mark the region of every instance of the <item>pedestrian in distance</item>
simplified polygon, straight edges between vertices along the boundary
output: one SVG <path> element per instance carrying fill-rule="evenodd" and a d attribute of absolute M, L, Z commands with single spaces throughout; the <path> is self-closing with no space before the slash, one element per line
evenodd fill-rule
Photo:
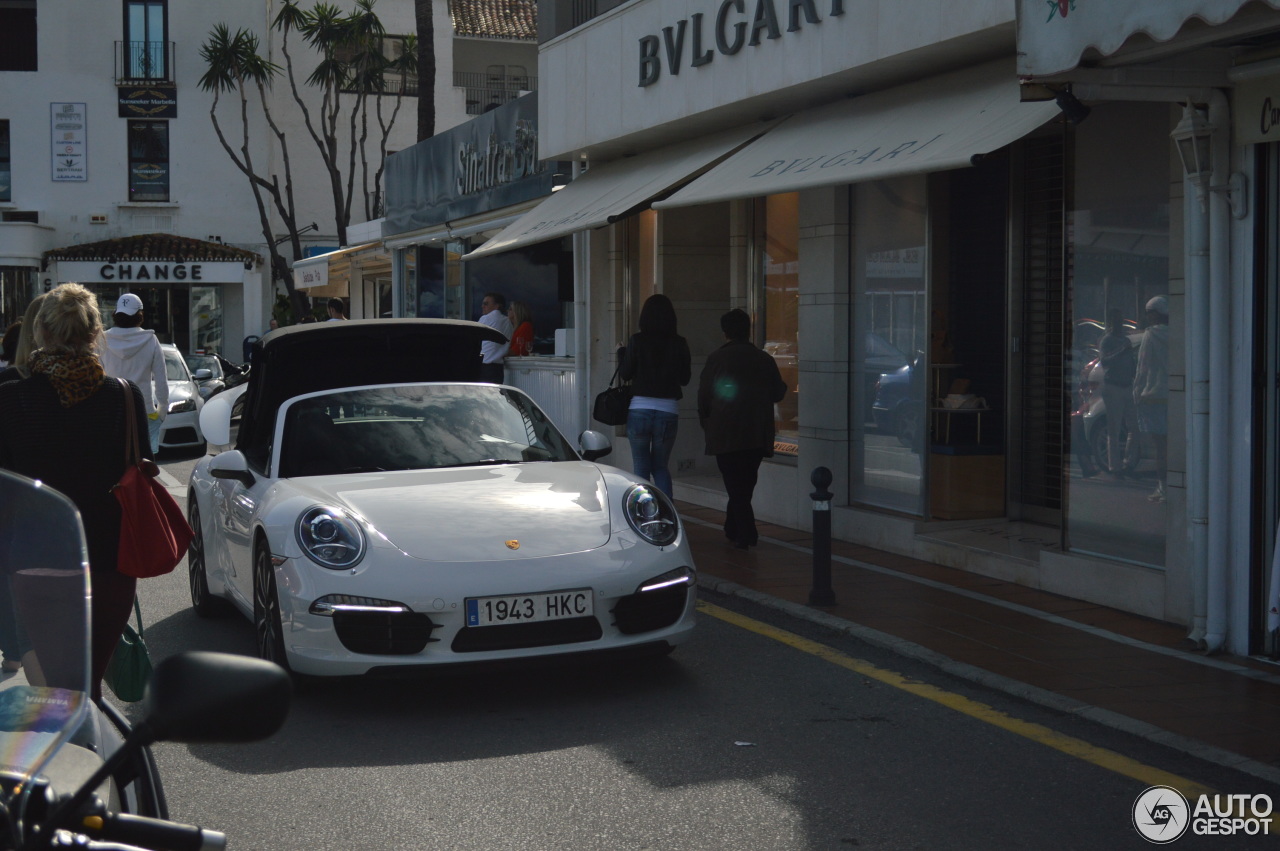
<path fill-rule="evenodd" d="M 1137 438 L 1137 415 L 1133 395 L 1133 385 L 1137 364 L 1137 354 L 1130 340 L 1124 324 L 1122 311 L 1118 308 L 1109 308 L 1106 331 L 1099 344 L 1099 360 L 1104 370 L 1101 391 L 1107 419 L 1107 456 L 1097 460 L 1114 475 L 1122 478 L 1136 467 L 1134 444 Z M 1126 438 L 1121 446 L 1122 434 Z"/>
<path fill-rule="evenodd" d="M 698 414 L 705 436 L 705 453 L 715 456 L 728 497 L 724 526 L 725 537 L 739 550 L 758 543 L 752 500 L 762 460 L 773 455 L 775 431 L 774 405 L 783 399 L 788 389 L 773 358 L 750 342 L 750 316 L 739 308 L 721 316 L 721 327 L 727 342 L 709 355 L 700 377 L 698 393 Z"/>
<path fill-rule="evenodd" d="M 34 335 L 35 322 L 42 302 L 47 296 L 46 292 L 35 297 L 28 306 L 22 319 L 14 357 L 9 366 L 0 372 L 0 384 L 29 376 L 30 372 L 27 365 L 32 352 L 35 350 Z"/>
<path fill-rule="evenodd" d="M 21 320 L 9 325 L 0 341 L 0 370 L 8 368 L 16 357 L 17 345 L 21 330 Z"/>
<path fill-rule="evenodd" d="M 511 343 L 508 355 L 516 357 L 533 355 L 534 330 L 532 312 L 526 303 L 521 301 L 512 301 L 507 312 L 507 318 L 514 329 L 511 339 Z"/>
<path fill-rule="evenodd" d="M 1150 299 L 1145 306 L 1146 315 L 1145 328 L 1139 346 L 1136 371 L 1132 391 L 1137 413 L 1137 420 L 1140 431 L 1149 435 L 1155 450 L 1156 487 L 1148 497 L 1151 502 L 1164 502 L 1166 498 L 1165 484 L 1167 460 L 1167 427 L 1169 380 L 1169 309 L 1167 296 L 1159 295 Z"/>
<path fill-rule="evenodd" d="M 514 331 L 511 321 L 507 318 L 506 299 L 502 294 L 495 292 L 488 292 L 483 295 L 480 307 L 481 313 L 478 322 L 497 330 L 505 337 L 505 341 L 501 343 L 485 341 L 480 344 L 481 369 L 480 380 L 487 383 L 500 384 L 504 382 L 504 361 L 510 347 L 510 341 Z"/>
<path fill-rule="evenodd" d="M 331 322 L 336 321 L 343 321 L 347 319 L 345 305 L 341 298 L 333 297 L 328 300 L 327 305 L 328 317 L 327 321 Z"/>
<path fill-rule="evenodd" d="M 121 510 L 112 490 L 125 471 L 125 404 L 134 406 L 138 445 L 144 458 L 153 456 L 147 441 L 144 395 L 137 386 L 107 376 L 94 349 L 103 332 L 96 298 L 86 287 L 71 282 L 53 289 L 42 302 L 33 328 L 37 348 L 30 357 L 30 376 L 0 386 L 0 467 L 42 482 L 69 497 L 79 511 L 85 533 L 90 568 L 92 695 L 101 696 L 101 679 L 133 607 L 137 580 L 116 570 L 121 524 Z M 29 653 L 22 660 L 32 684 L 41 685 L 38 661 Z"/>
<path fill-rule="evenodd" d="M 631 382 L 632 394 L 626 425 L 634 474 L 653 482 L 668 497 L 674 496 L 669 464 L 678 431 L 679 400 L 683 397 L 682 388 L 691 380 L 691 357 L 687 341 L 677 334 L 677 317 L 674 306 L 666 295 L 656 294 L 647 299 L 641 309 L 638 325 L 639 329 L 619 352 L 619 378 Z"/>
<path fill-rule="evenodd" d="M 139 387 L 148 409 L 146 417 L 149 431 L 149 443 L 153 455 L 159 451 L 162 425 L 168 412 L 169 391 L 164 357 L 155 330 L 141 328 L 145 318 L 144 306 L 140 297 L 132 293 L 126 293 L 117 300 L 112 327 L 102 334 L 100 353 L 102 366 L 108 376 L 128 379 Z"/>

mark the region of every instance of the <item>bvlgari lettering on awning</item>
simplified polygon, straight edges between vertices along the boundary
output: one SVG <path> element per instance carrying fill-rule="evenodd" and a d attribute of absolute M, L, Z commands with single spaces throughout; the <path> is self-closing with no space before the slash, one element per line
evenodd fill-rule
<path fill-rule="evenodd" d="M 662 27 L 661 35 L 651 34 L 639 38 L 639 87 L 646 87 L 658 81 L 662 74 L 664 56 L 666 61 L 666 72 L 673 76 L 678 75 L 685 60 L 686 38 L 690 46 L 689 65 L 696 68 L 712 62 L 716 51 L 725 56 L 732 56 L 740 52 L 744 46 L 758 46 L 762 39 L 779 39 L 783 34 L 777 7 L 785 4 L 786 33 L 800 32 L 804 23 L 816 25 L 823 21 L 817 10 L 817 0 L 757 0 L 750 22 L 746 20 L 746 0 L 722 0 L 715 17 L 713 38 L 709 40 L 704 33 L 704 13 L 695 13 L 671 26 Z M 844 0 L 830 0 L 828 18 L 844 15 Z M 704 47 L 714 40 L 715 50 Z"/>
<path fill-rule="evenodd" d="M 171 264 L 121 263 L 123 264 L 104 264 L 99 270 L 102 281 L 180 281 L 187 280 L 198 281 L 203 280 L 203 270 L 201 264 L 185 264 L 181 263 Z"/>
<path fill-rule="evenodd" d="M 918 153 L 929 145 L 941 138 L 945 134 L 938 134 L 921 144 L 918 140 L 902 142 L 882 153 L 882 145 L 861 154 L 857 149 L 847 150 L 834 155 L 772 161 L 750 176 L 754 178 L 773 174 L 802 173 L 815 169 L 835 168 L 860 165 L 869 161 L 876 162 L 895 159 L 900 156 L 908 156 Z"/>

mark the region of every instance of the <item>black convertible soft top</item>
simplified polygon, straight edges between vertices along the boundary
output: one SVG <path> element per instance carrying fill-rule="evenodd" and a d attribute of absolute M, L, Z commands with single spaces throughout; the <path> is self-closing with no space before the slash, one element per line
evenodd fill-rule
<path fill-rule="evenodd" d="M 285 400 L 302 394 L 353 386 L 434 381 L 478 381 L 480 376 L 480 345 L 482 341 L 505 342 L 506 338 L 498 331 L 474 321 L 438 319 L 377 319 L 327 322 L 290 326 L 273 331 L 252 344 L 251 369 L 237 444 L 250 460 L 264 464 L 274 429 L 276 412 Z"/>

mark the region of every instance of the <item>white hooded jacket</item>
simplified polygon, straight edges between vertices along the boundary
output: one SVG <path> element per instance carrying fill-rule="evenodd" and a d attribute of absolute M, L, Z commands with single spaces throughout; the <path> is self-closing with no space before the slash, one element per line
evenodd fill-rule
<path fill-rule="evenodd" d="M 124 378 L 139 386 L 149 413 L 158 411 L 162 420 L 168 412 L 169 392 L 163 353 L 157 337 L 153 330 L 136 327 L 112 327 L 104 332 L 100 358 L 107 376 Z"/>

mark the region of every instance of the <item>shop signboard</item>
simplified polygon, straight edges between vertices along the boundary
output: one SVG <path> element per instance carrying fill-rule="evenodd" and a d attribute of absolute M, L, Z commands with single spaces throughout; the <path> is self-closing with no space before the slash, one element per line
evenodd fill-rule
<path fill-rule="evenodd" d="M 176 85 L 172 83 L 150 83 L 143 86 L 118 86 L 118 115 L 122 118 L 146 118 L 167 119 L 178 118 L 177 107 Z"/>
<path fill-rule="evenodd" d="M 87 182 L 87 115 L 85 103 L 51 102 L 51 179 L 56 182 L 70 181 Z"/>

